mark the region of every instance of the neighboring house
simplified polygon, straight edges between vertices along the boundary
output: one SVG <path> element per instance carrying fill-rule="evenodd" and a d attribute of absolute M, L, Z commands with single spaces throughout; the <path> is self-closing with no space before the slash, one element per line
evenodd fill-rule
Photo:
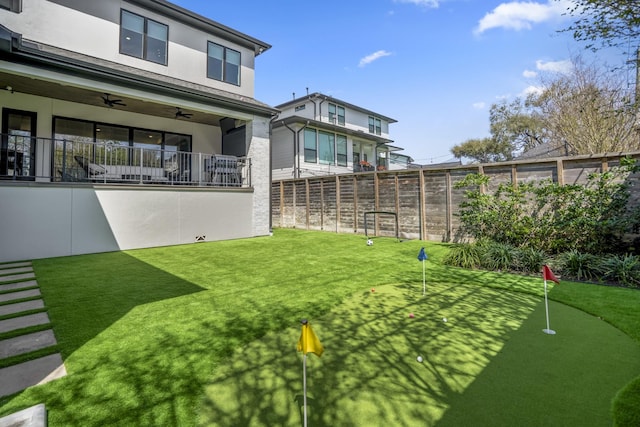
<path fill-rule="evenodd" d="M 517 156 L 516 160 L 534 159 L 541 158 L 551 158 L 556 157 L 569 156 L 569 151 L 567 143 L 562 144 L 547 142 L 545 142 L 534 147 L 522 153 L 521 155 Z"/>
<path fill-rule="evenodd" d="M 163 0 L 0 0 L 0 100 L 1 116 L 0 181 L 0 261 L 68 255 L 267 235 L 269 231 L 269 121 L 277 110 L 254 99 L 254 60 L 271 45 Z"/>
<path fill-rule="evenodd" d="M 411 168 L 413 164 L 414 160 L 408 155 L 391 152 L 389 156 L 389 170 L 402 170 Z"/>
<path fill-rule="evenodd" d="M 377 113 L 320 93 L 313 93 L 276 106 L 280 113 L 272 122 L 272 180 L 379 170 L 388 170 L 390 153 L 401 149 L 388 145 L 394 141 L 389 139 L 389 125 L 397 121 Z"/>

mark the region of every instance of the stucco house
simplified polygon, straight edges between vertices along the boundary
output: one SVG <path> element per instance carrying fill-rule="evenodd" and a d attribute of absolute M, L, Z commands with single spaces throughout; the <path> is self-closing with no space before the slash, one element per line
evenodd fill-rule
<path fill-rule="evenodd" d="M 255 61 L 270 45 L 164 0 L 0 0 L 0 98 L 1 118 L 0 183 L 0 262 L 265 235 L 269 233 L 270 146 L 269 125 L 277 110 L 254 99 Z"/>
<path fill-rule="evenodd" d="M 389 169 L 389 154 L 402 148 L 390 146 L 389 126 L 397 120 L 324 94 L 315 92 L 275 106 L 281 112 L 273 119 L 271 140 L 272 144 L 272 176 L 274 180 L 333 174 L 339 174 Z"/>

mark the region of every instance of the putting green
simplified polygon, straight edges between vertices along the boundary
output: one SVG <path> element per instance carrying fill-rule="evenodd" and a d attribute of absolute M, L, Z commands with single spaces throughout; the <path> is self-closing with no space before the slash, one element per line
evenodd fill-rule
<path fill-rule="evenodd" d="M 611 425 L 610 404 L 615 393 L 640 372 L 640 345 L 605 322 L 562 304 L 550 303 L 551 328 L 558 332 L 554 336 L 541 332 L 546 326 L 544 301 L 535 296 L 465 285 L 428 284 L 427 295 L 422 297 L 422 286 L 390 285 L 357 294 L 323 318 L 309 320 L 326 350 L 321 359 L 310 353 L 307 359 L 308 422 L 310 426 L 458 426 L 462 425 L 493 426 L 533 425 L 596 426 Z M 217 367 L 215 376 L 206 388 L 206 396 L 200 411 L 200 424 L 215 426 L 300 426 L 302 422 L 302 355 L 294 351 L 301 328 L 295 323 L 289 330 L 265 336 L 234 355 L 228 365 Z M 424 359 L 421 364 L 415 359 L 420 355 Z"/>

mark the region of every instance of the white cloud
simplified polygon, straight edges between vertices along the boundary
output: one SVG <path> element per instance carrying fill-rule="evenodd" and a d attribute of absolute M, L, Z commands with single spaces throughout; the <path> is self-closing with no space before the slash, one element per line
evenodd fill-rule
<path fill-rule="evenodd" d="M 538 73 L 534 71 L 529 70 L 525 70 L 523 73 L 523 75 L 524 77 L 530 79 L 528 78 L 533 78 L 537 77 Z"/>
<path fill-rule="evenodd" d="M 366 56 L 360 60 L 359 65 L 359 67 L 363 67 L 378 59 L 386 56 L 390 56 L 391 54 L 390 52 L 383 50 L 379 50 L 367 56 Z"/>
<path fill-rule="evenodd" d="M 541 71 L 547 71 L 565 74 L 569 74 L 572 70 L 573 66 L 571 60 L 554 61 L 550 61 L 546 62 L 539 59 L 536 63 L 536 68 Z"/>
<path fill-rule="evenodd" d="M 409 3 L 431 8 L 438 8 L 439 6 L 439 0 L 394 0 L 395 2 L 400 3 Z"/>
<path fill-rule="evenodd" d="M 526 97 L 529 95 L 537 95 L 541 94 L 544 90 L 544 88 L 540 86 L 536 86 L 532 85 L 524 89 L 521 95 L 521 96 Z"/>
<path fill-rule="evenodd" d="M 476 109 L 480 110 L 485 109 L 486 105 L 486 103 L 484 102 L 477 102 L 472 104 L 473 108 Z"/>
<path fill-rule="evenodd" d="M 546 4 L 529 1 L 522 2 L 514 1 L 500 4 L 492 11 L 486 14 L 479 22 L 474 32 L 480 34 L 487 30 L 494 28 L 502 28 L 516 30 L 531 29 L 533 24 L 544 22 L 552 19 L 561 17 L 563 13 L 567 10 L 569 0 L 565 1 L 547 0 Z"/>

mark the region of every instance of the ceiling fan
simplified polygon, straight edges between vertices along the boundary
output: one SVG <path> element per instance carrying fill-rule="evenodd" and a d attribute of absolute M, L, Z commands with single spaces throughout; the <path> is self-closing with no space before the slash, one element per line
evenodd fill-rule
<path fill-rule="evenodd" d="M 104 102 L 107 106 L 111 108 L 115 105 L 122 106 L 126 106 L 126 104 L 120 99 L 110 99 L 110 94 L 108 93 L 104 93 L 104 95 L 102 98 Z"/>
<path fill-rule="evenodd" d="M 177 107 L 176 108 L 177 112 L 176 110 L 175 117 L 176 119 L 181 117 L 184 118 L 188 119 L 192 117 L 194 115 L 191 113 L 186 113 L 181 110 L 181 108 Z"/>

